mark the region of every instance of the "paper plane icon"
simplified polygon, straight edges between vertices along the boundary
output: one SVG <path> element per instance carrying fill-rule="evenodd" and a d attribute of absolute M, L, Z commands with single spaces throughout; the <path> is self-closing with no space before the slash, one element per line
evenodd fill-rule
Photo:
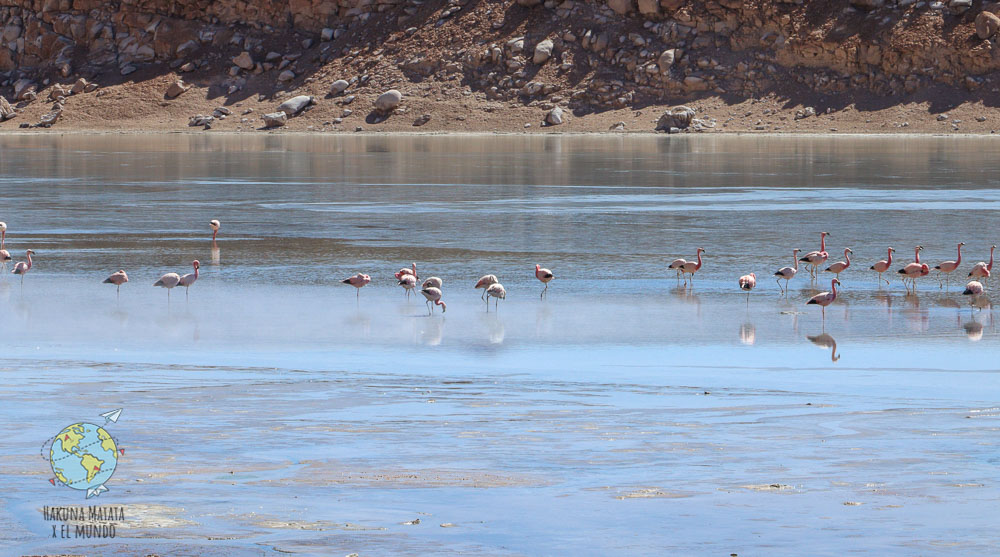
<path fill-rule="evenodd" d="M 99 415 L 106 418 L 106 423 L 110 422 L 114 422 L 116 423 L 122 413 L 123 409 L 120 408 L 118 409 L 101 414 Z"/>

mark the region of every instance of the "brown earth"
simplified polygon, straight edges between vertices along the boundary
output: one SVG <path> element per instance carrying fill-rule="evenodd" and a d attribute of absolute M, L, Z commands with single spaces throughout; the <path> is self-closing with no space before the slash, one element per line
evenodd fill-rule
<path fill-rule="evenodd" d="M 222 2 L 135 1 L 112 4 L 47 0 L 0 0 L 0 22 L 6 47 L 0 47 L 0 93 L 16 107 L 17 116 L 0 124 L 0 130 L 40 133 L 39 119 L 55 110 L 49 94 L 58 83 L 70 87 L 80 76 L 100 86 L 94 91 L 64 96 L 58 119 L 48 131 L 194 131 L 189 118 L 226 106 L 232 113 L 211 123 L 211 130 L 256 132 L 264 129 L 260 116 L 294 95 L 312 95 L 317 103 L 279 129 L 291 131 L 550 132 L 605 132 L 621 121 L 625 132 L 652 132 L 665 108 L 681 104 L 693 107 L 705 133 L 990 133 L 999 129 L 1000 45 L 977 37 L 975 20 L 997 9 L 977 1 L 972 7 L 886 1 L 882 8 L 864 9 L 845 0 L 818 0 L 801 4 L 771 0 L 684 2 L 669 0 L 552 1 L 529 6 L 510 1 L 377 0 Z M 404 95 L 400 106 L 388 115 L 373 112 L 373 100 L 393 87 Z M 546 113 L 553 107 L 563 108 L 565 121 L 559 126 L 543 126 Z M 551 57 L 536 64 L 534 49 L 544 39 L 553 40 Z M 352 81 L 344 93 L 330 96 L 330 84 L 339 78 Z M 165 94 L 178 79 L 192 86 L 174 99 Z M 245 50 L 253 61 L 245 71 L 232 62 Z M 278 80 L 284 69 L 295 73 L 290 81 Z M 795 119 L 808 106 L 817 114 Z M 662 56 L 669 50 L 674 62 L 664 64 Z M 427 114 L 426 125 L 413 124 Z"/>

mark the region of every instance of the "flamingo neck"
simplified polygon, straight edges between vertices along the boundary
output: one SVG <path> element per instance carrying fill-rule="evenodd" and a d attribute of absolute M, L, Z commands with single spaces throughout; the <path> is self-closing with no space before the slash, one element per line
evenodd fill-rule
<path fill-rule="evenodd" d="M 920 263 L 920 260 L 919 255 L 920 251 L 921 250 L 917 249 L 915 251 L 915 261 L 916 263 Z"/>
<path fill-rule="evenodd" d="M 0 250 L 5 249 L 5 234 L 6 234 L 5 230 L 1 232 L 0 233 Z"/>
<path fill-rule="evenodd" d="M 798 259 L 797 254 L 798 253 L 794 252 L 793 253 L 794 270 L 797 272 L 798 268 Z"/>
<path fill-rule="evenodd" d="M 991 247 L 991 254 L 990 261 L 987 267 L 987 270 L 991 271 L 992 269 L 994 258 L 994 248 Z"/>
<path fill-rule="evenodd" d="M 892 261 L 892 250 L 890 249 L 888 250 L 887 251 L 887 264 L 891 265 Z"/>
<path fill-rule="evenodd" d="M 821 247 L 820 251 L 823 252 L 825 252 L 825 235 L 821 235 Z"/>
<path fill-rule="evenodd" d="M 957 251 L 956 268 L 961 262 L 961 245 L 958 245 Z"/>
<path fill-rule="evenodd" d="M 846 268 L 850 266 L 850 262 L 849 251 L 845 250 L 844 254 L 845 258 L 845 261 L 847 265 L 844 267 Z"/>
<path fill-rule="evenodd" d="M 837 298 L 836 282 L 832 281 L 831 284 L 831 301 Z"/>
<path fill-rule="evenodd" d="M 29 270 L 32 266 L 32 263 L 31 254 L 29 253 L 25 255 L 27 255 L 27 267 Z"/>
<path fill-rule="evenodd" d="M 697 260 L 696 269 L 700 269 L 702 265 L 702 258 L 700 250 L 697 254 Z"/>
<path fill-rule="evenodd" d="M 197 279 L 199 275 L 199 268 L 198 266 L 194 266 L 194 278 Z"/>

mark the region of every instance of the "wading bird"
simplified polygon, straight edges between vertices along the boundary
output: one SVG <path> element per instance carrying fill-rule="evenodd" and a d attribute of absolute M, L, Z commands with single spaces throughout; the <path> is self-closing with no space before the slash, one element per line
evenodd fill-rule
<path fill-rule="evenodd" d="M 412 290 L 416 288 L 417 284 L 417 277 L 412 274 L 405 274 L 400 277 L 398 281 L 398 285 L 404 288 L 406 295 L 407 299 L 408 299 Z"/>
<path fill-rule="evenodd" d="M 5 248 L 5 237 L 7 226 L 5 222 L 0 222 L 0 271 L 6 271 L 7 262 L 12 260 L 10 253 Z"/>
<path fill-rule="evenodd" d="M 756 284 L 756 280 L 755 273 L 750 273 L 750 274 L 741 276 L 738 280 L 738 284 L 741 290 L 747 292 L 747 304 L 748 306 L 750 292 L 755 288 Z"/>
<path fill-rule="evenodd" d="M 975 303 L 977 297 L 983 294 L 984 290 L 983 286 L 979 281 L 975 281 L 968 282 L 964 291 L 963 290 L 963 295 L 970 296 L 970 307 L 974 307 Z"/>
<path fill-rule="evenodd" d="M 209 222 L 209 225 L 212 230 L 212 238 L 213 244 L 216 240 L 216 237 L 218 232 L 221 227 L 221 224 L 219 220 L 214 219 Z"/>
<path fill-rule="evenodd" d="M 976 263 L 971 271 L 968 275 L 970 278 L 974 277 L 978 279 L 990 279 L 994 258 L 994 251 L 996 248 L 996 244 L 991 247 L 991 254 L 989 263 L 981 262 Z"/>
<path fill-rule="evenodd" d="M 360 273 L 357 273 L 356 275 L 349 278 L 341 281 L 343 283 L 348 284 L 356 288 L 356 296 L 359 300 L 360 293 L 360 289 L 366 285 L 370 283 L 371 279 L 369 275 Z"/>
<path fill-rule="evenodd" d="M 813 278 L 816 278 L 817 274 L 816 272 L 819 266 L 823 264 L 828 258 L 828 254 L 825 249 L 825 237 L 831 234 L 828 232 L 821 232 L 821 243 L 820 250 L 807 253 L 804 257 L 798 261 L 808 263 L 810 274 Z"/>
<path fill-rule="evenodd" d="M 820 305 L 822 309 L 823 319 L 825 319 L 825 307 L 834 302 L 837 296 L 836 286 L 840 284 L 839 279 L 835 278 L 831 280 L 831 291 L 826 292 L 822 292 L 814 296 L 807 301 L 807 305 L 812 304 Z"/>
<path fill-rule="evenodd" d="M 915 261 L 906 265 L 906 266 L 898 271 L 898 273 L 903 275 L 902 281 L 906 287 L 906 280 L 909 279 L 912 286 L 912 291 L 915 291 L 916 279 L 929 274 L 929 266 L 921 263 L 919 259 L 919 254 L 923 247 L 919 245 L 915 247 Z M 908 292 L 911 288 L 907 287 Z"/>
<path fill-rule="evenodd" d="M 950 287 L 950 274 L 958 268 L 961 263 L 961 250 L 965 243 L 961 242 L 957 244 L 957 258 L 953 261 L 946 261 L 933 268 L 939 271 L 939 283 L 940 281 L 940 275 L 944 274 L 946 278 L 946 282 Z"/>
<path fill-rule="evenodd" d="M 197 259 L 192 262 L 194 273 L 189 273 L 181 276 L 178 285 L 186 288 L 186 300 L 188 297 L 189 287 L 195 283 L 199 277 L 200 262 Z"/>
<path fill-rule="evenodd" d="M 414 261 L 411 269 L 403 268 L 398 271 L 394 275 L 397 280 L 401 280 L 403 276 L 412 275 L 415 280 L 419 278 L 416 273 L 416 266 Z"/>
<path fill-rule="evenodd" d="M 422 288 L 431 288 L 429 287 L 441 288 L 443 283 L 442 279 L 435 277 L 431 277 L 427 279 L 421 284 Z"/>
<path fill-rule="evenodd" d="M 783 267 L 773 274 L 777 277 L 776 281 L 783 293 L 787 293 L 788 283 L 797 274 L 798 268 L 798 260 L 797 255 L 800 250 L 798 249 L 793 249 L 793 267 Z M 783 289 L 781 286 L 780 282 L 783 278 L 786 282 L 786 283 Z"/>
<path fill-rule="evenodd" d="M 495 305 L 495 310 L 498 309 L 498 304 L 500 299 L 505 299 L 506 293 L 504 286 L 498 282 L 497 282 L 490 285 L 485 291 L 486 297 L 486 310 L 488 313 L 488 301 L 490 297 L 496 298 Z"/>
<path fill-rule="evenodd" d="M 429 314 L 433 313 L 433 305 L 439 305 L 442 307 L 442 313 L 446 312 L 446 306 L 445 302 L 441 301 L 442 293 L 440 289 L 435 287 L 427 287 L 429 288 L 424 288 L 420 291 L 426 299 L 426 303 L 428 306 Z"/>
<path fill-rule="evenodd" d="M 697 261 L 695 262 L 688 261 L 681 266 L 681 270 L 685 275 L 685 279 L 690 281 L 693 286 L 693 279 L 694 273 L 698 271 L 702 266 L 702 255 L 703 253 L 707 254 L 703 248 L 697 248 L 696 253 Z"/>
<path fill-rule="evenodd" d="M 540 265 L 536 264 L 535 273 L 536 278 L 544 284 L 545 284 L 545 287 L 541 293 L 539 298 L 544 298 L 547 292 L 548 284 L 554 277 L 552 273 L 549 269 L 541 268 Z"/>
<path fill-rule="evenodd" d="M 679 282 L 682 274 L 682 268 L 687 262 L 684 258 L 679 258 L 670 263 L 668 268 L 676 271 L 676 276 Z"/>
<path fill-rule="evenodd" d="M 29 248 L 26 252 L 27 262 L 17 262 L 14 267 L 12 271 L 13 274 L 21 275 L 21 285 L 23 288 L 23 279 L 25 274 L 31 269 L 33 264 L 31 257 L 35 252 Z"/>
<path fill-rule="evenodd" d="M 497 277 L 494 275 L 484 275 L 479 279 L 475 285 L 475 289 L 483 289 L 484 291 L 480 299 L 486 299 L 487 290 L 490 286 L 499 282 Z"/>
<path fill-rule="evenodd" d="M 103 283 L 116 285 L 116 293 L 120 298 L 120 286 L 123 284 L 128 282 L 128 276 L 124 270 L 119 270 L 111 275 L 103 281 Z"/>
<path fill-rule="evenodd" d="M 839 280 L 839 274 L 849 268 L 851 264 L 849 255 L 854 252 L 849 248 L 845 248 L 844 253 L 845 260 L 837 262 L 831 265 L 825 269 L 825 272 L 830 272 L 834 274 Z"/>
<path fill-rule="evenodd" d="M 890 282 L 881 275 L 888 270 L 892 262 L 892 255 L 895 250 L 891 247 L 889 247 L 887 253 L 887 259 L 878 261 L 870 267 L 871 270 L 875 270 L 878 274 L 880 287 L 883 280 L 888 286 Z"/>
<path fill-rule="evenodd" d="M 166 273 L 159 278 L 153 285 L 155 287 L 162 287 L 167 289 L 168 295 L 168 303 L 170 299 L 170 290 L 178 285 L 181 279 L 180 275 L 176 273 Z"/>

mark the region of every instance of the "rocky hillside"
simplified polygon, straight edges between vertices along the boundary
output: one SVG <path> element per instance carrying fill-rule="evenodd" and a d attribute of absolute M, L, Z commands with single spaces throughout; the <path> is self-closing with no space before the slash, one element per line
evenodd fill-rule
<path fill-rule="evenodd" d="M 1000 6 L 969 0 L 726 0 L 695 2 L 676 0 L 178 0 L 0 0 L 0 119 L 0 129 L 53 126 L 58 129 L 184 129 L 191 123 L 218 129 L 249 130 L 274 126 L 318 130 L 518 130 L 562 125 L 555 130 L 652 130 L 656 128 L 741 131 L 991 131 L 999 122 L 992 107 L 998 88 Z M 311 97 L 280 117 L 263 118 L 285 100 L 300 95 Z M 659 119 L 667 107 L 684 104 L 696 109 Z"/>

